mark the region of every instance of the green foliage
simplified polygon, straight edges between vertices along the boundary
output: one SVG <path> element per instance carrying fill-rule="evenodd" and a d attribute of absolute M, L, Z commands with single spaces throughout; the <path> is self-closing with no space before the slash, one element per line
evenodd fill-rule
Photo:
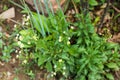
<path fill-rule="evenodd" d="M 89 14 L 86 16 L 82 15 L 84 14 L 79 14 L 79 17 L 82 19 L 78 22 L 76 22 L 71 25 L 77 26 L 77 30 L 75 32 L 72 28 L 68 29 L 68 23 L 64 19 L 65 16 L 61 16 L 61 13 L 59 12 L 54 16 L 45 18 L 49 21 L 45 23 L 48 25 L 49 29 L 49 34 L 45 37 L 43 38 L 41 34 L 36 32 L 38 32 L 40 31 L 36 29 L 37 31 L 30 29 L 21 30 L 19 33 L 21 38 L 19 41 L 23 46 L 21 48 L 20 44 L 18 44 L 22 51 L 24 51 L 24 49 L 28 49 L 28 54 L 30 48 L 33 56 L 34 57 L 28 57 L 40 67 L 45 68 L 54 75 L 62 75 L 64 79 L 67 79 L 69 77 L 74 77 L 75 80 L 80 80 L 78 79 L 85 80 L 88 78 L 88 80 L 103 80 L 107 78 L 107 79 L 112 80 L 113 78 L 114 77 L 110 74 L 111 70 L 119 70 L 119 67 L 120 65 L 118 64 L 120 56 L 118 53 L 118 45 L 116 44 L 106 42 L 106 40 L 102 38 L 98 37 L 98 36 L 95 32 L 90 19 Z M 70 40 L 72 40 L 72 36 L 76 36 L 75 41 L 76 41 L 75 44 L 71 44 Z M 28 60 L 27 62 L 29 62 L 29 58 L 24 60 Z M 27 53 L 23 52 L 23 55 Z M 29 56 L 29 54 L 25 56 Z M 55 21 L 56 23 L 52 22 Z M 54 74 L 52 73 L 53 71 L 54 73 Z"/>
<path fill-rule="evenodd" d="M 35 78 L 35 74 L 31 71 L 30 71 L 26 74 L 31 77 L 29 78 L 32 80 Z"/>
<path fill-rule="evenodd" d="M 89 4 L 92 6 L 94 6 L 98 5 L 98 2 L 95 0 L 89 0 Z"/>
<path fill-rule="evenodd" d="M 12 51 L 13 53 L 14 49 L 13 50 L 11 46 L 4 46 L 3 50 L 2 51 L 2 56 L 0 56 L 0 59 L 7 62 L 11 59 L 11 55 L 10 55 Z"/>
<path fill-rule="evenodd" d="M 11 59 L 11 54 L 15 50 L 13 49 L 13 44 L 9 44 L 10 42 L 12 42 L 9 36 L 9 38 L 6 38 L 6 36 L 5 35 L 3 35 L 3 33 L 0 33 L 0 50 L 1 50 L 0 60 L 5 61 L 5 62 L 9 62 L 10 59 Z M 9 40 L 6 45 L 5 41 Z M 9 44 L 9 45 L 8 44 Z"/>
<path fill-rule="evenodd" d="M 94 6 L 98 5 L 98 2 L 95 0 L 88 0 L 89 5 Z M 80 0 L 74 0 L 75 3 L 80 3 Z M 82 0 L 84 1 L 86 0 Z"/>
<path fill-rule="evenodd" d="M 67 79 L 72 78 L 75 80 L 113 80 L 113 77 L 111 71 L 118 70 L 120 69 L 120 63 L 119 45 L 112 43 L 108 43 L 105 38 L 100 38 L 95 32 L 89 14 L 85 15 L 81 13 L 80 12 L 77 16 L 80 20 L 76 22 L 72 23 L 67 22 L 65 18 L 65 16 L 61 10 L 56 13 L 57 14 L 49 13 L 47 18 L 43 14 L 43 16 L 38 13 L 32 13 L 31 11 L 27 10 L 30 17 L 32 28 L 27 28 L 20 31 L 19 34 L 20 34 L 19 39 L 17 43 L 18 46 L 21 50 L 21 54 L 20 52 L 21 59 L 24 64 L 22 65 L 29 65 L 36 64 L 41 68 L 47 69 L 47 71 L 51 73 L 51 77 L 56 75 L 60 76 L 60 78 L 64 80 Z M 89 4 L 93 6 L 97 5 L 97 4 L 96 0 L 90 0 Z M 69 26 L 72 25 L 77 27 L 76 31 L 75 29 L 74 31 L 74 27 Z M 33 75 L 32 71 L 28 74 L 33 77 Z"/>

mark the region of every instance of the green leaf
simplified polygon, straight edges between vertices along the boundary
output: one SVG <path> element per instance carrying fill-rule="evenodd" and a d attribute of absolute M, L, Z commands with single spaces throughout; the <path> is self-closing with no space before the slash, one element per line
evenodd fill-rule
<path fill-rule="evenodd" d="M 98 2 L 95 0 L 89 0 L 89 4 L 92 6 L 94 6 L 98 5 Z"/>
<path fill-rule="evenodd" d="M 33 31 L 32 29 L 27 29 L 25 30 L 21 30 L 19 33 L 24 36 L 32 35 Z"/>
<path fill-rule="evenodd" d="M 108 73 L 107 72 L 106 77 L 110 80 L 114 80 L 114 78 L 112 74 Z"/>
<path fill-rule="evenodd" d="M 52 70 L 52 65 L 50 61 L 47 62 L 45 68 L 46 66 L 47 71 L 51 72 Z"/>
<path fill-rule="evenodd" d="M 39 39 L 36 43 L 36 48 L 47 50 L 47 45 L 49 45 L 45 43 L 47 42 L 41 39 Z"/>
<path fill-rule="evenodd" d="M 110 63 L 108 63 L 107 66 L 109 68 L 116 69 L 114 70 L 119 70 L 119 68 L 116 63 L 112 62 Z"/>
<path fill-rule="evenodd" d="M 105 66 L 101 63 L 97 65 L 102 71 L 104 67 Z"/>
<path fill-rule="evenodd" d="M 0 48 L 2 48 L 2 40 L 0 38 Z"/>
<path fill-rule="evenodd" d="M 75 3 L 79 3 L 81 1 L 79 0 L 74 0 Z"/>
<path fill-rule="evenodd" d="M 45 63 L 48 59 L 48 56 L 46 55 L 39 55 L 38 64 L 38 66 L 40 66 Z"/>

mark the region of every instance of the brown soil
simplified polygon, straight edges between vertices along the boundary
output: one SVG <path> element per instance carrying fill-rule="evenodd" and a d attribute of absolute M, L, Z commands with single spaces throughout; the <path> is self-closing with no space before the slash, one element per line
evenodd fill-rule
<path fill-rule="evenodd" d="M 13 52 L 11 60 L 7 63 L 5 62 L 0 61 L 0 80 L 30 80 L 30 79 L 24 72 L 24 68 L 22 68 L 19 64 L 19 60 L 16 59 L 16 54 L 14 53 Z M 15 23 L 11 21 L 7 20 L 4 22 L 6 23 L 1 26 L 0 27 L 2 27 L 3 30 L 2 31 L 7 33 L 8 35 L 11 34 L 13 27 Z M 45 78 L 47 74 L 48 76 L 48 73 L 44 70 L 40 71 L 38 68 L 38 71 L 36 73 L 36 79 L 34 80 L 46 80 Z M 12 19 L 18 22 L 20 22 L 22 17 L 22 14 L 20 13 L 20 9 L 16 7 L 15 6 L 16 11 L 15 14 L 16 12 L 16 17 Z M 107 41 L 114 42 L 120 43 L 120 33 L 116 34 L 118 35 L 113 35 L 113 37 Z M 118 71 L 114 73 L 116 80 L 120 80 L 120 71 Z M 6 31 L 5 26 L 8 25 L 9 25 L 10 29 L 9 27 L 10 31 Z M 2 12 L 1 5 L 0 6 L 0 13 Z M 51 80 L 55 80 L 54 78 L 50 78 L 52 79 L 48 79 Z M 17 78 L 19 79 L 14 79 Z M 1 52 L 0 54 L 1 56 Z"/>

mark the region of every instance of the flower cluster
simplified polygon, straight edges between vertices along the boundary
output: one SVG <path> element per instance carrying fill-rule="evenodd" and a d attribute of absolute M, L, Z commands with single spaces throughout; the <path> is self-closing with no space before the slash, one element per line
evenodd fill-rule
<path fill-rule="evenodd" d="M 31 25 L 30 24 L 30 16 L 28 15 L 29 16 L 23 15 L 22 25 L 25 26 Z"/>

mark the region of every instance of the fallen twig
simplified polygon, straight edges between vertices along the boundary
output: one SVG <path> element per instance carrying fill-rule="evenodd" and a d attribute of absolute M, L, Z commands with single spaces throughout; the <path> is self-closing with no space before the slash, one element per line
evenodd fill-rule
<path fill-rule="evenodd" d="M 120 13 L 120 10 L 116 7 L 110 3 L 110 5 L 113 9 L 119 13 Z"/>
<path fill-rule="evenodd" d="M 73 0 L 72 1 L 72 3 L 74 7 L 76 13 L 80 13 L 79 12 Z"/>

